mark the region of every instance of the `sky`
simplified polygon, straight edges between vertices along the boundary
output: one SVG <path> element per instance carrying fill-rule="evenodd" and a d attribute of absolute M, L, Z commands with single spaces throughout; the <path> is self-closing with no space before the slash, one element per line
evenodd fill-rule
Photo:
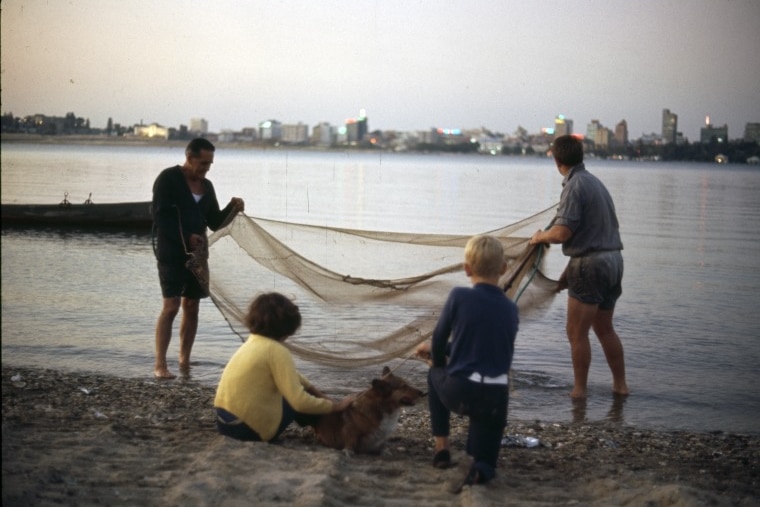
<path fill-rule="evenodd" d="M 533 134 L 552 125 L 559 113 L 574 121 L 574 131 L 583 134 L 592 119 L 611 129 L 625 118 L 631 139 L 660 132 L 663 108 L 678 114 L 678 130 L 695 142 L 708 114 L 714 126 L 728 125 L 730 139 L 741 138 L 747 122 L 760 122 L 760 0 L 467 0 L 238 0 L 2 0 L 0 16 L 1 112 L 24 116 L 38 113 L 62 117 L 69 111 L 89 120 L 92 127 L 105 127 L 109 118 L 123 125 L 158 123 L 171 128 L 189 124 L 191 118 L 206 118 L 212 132 L 253 127 L 268 119 L 313 126 L 322 121 L 338 125 L 366 110 L 369 129 L 412 131 L 434 128 L 485 128 L 509 135 L 521 126 Z"/>

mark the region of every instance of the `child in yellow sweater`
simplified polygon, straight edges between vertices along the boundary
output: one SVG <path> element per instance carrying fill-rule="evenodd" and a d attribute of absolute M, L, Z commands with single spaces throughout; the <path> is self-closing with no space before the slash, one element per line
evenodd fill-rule
<path fill-rule="evenodd" d="M 322 414 L 345 410 L 354 398 L 349 396 L 339 402 L 329 399 L 298 372 L 290 352 L 282 343 L 300 328 L 301 316 L 298 308 L 292 301 L 281 294 L 275 292 L 260 295 L 253 300 L 246 316 L 246 324 L 251 333 L 246 342 L 234 353 L 223 372 L 217 390 L 214 403 L 217 414 L 217 429 L 221 434 L 241 440 L 252 441 L 274 441 L 293 420 L 302 425 L 309 424 L 309 415 Z"/>

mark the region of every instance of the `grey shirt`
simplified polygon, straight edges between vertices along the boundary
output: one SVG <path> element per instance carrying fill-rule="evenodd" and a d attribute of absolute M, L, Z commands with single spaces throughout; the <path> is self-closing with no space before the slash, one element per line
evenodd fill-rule
<path fill-rule="evenodd" d="M 570 257 L 578 257 L 599 251 L 623 250 L 623 247 L 619 232 L 619 226 L 613 201 L 607 189 L 601 181 L 585 169 L 585 165 L 581 163 L 570 170 L 563 181 L 563 188 L 553 225 L 563 225 L 572 230 L 572 237 L 562 244 L 563 253 Z"/>

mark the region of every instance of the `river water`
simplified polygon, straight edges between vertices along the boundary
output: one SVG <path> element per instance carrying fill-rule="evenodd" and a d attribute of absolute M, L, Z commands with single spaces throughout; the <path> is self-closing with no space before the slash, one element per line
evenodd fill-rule
<path fill-rule="evenodd" d="M 760 171 L 745 166 L 587 160 L 587 168 L 606 183 L 616 202 L 625 250 L 624 292 L 616 311 L 616 325 L 624 344 L 631 397 L 619 404 L 610 396 L 610 376 L 600 348 L 592 336 L 593 356 L 587 404 L 571 404 L 572 372 L 564 329 L 566 295 L 560 294 L 542 317 L 521 320 L 514 363 L 515 387 L 510 403 L 510 418 L 561 422 L 610 419 L 639 427 L 709 431 L 758 432 L 760 416 L 760 324 L 756 307 L 760 285 Z M 294 222 L 388 231 L 473 234 L 498 228 L 551 206 L 559 200 L 561 178 L 550 159 L 477 156 L 269 150 L 219 149 L 210 175 L 223 206 L 232 195 L 244 198 L 248 215 Z M 2 365 L 33 366 L 151 379 L 154 325 L 161 301 L 149 233 L 9 228 L 2 228 Z M 2 144 L 2 203 L 58 203 L 67 192 L 69 201 L 119 202 L 151 199 L 151 184 L 160 170 L 183 161 L 183 147 Z M 212 303 L 204 299 L 190 380 L 214 386 L 227 360 L 241 342 Z M 315 383 L 334 393 L 363 389 L 378 367 L 357 371 L 299 364 Z M 398 373 L 420 381 L 425 370 L 419 362 L 400 365 Z M 558 248 L 551 249 L 548 274 L 558 275 L 565 262 Z M 170 349 L 170 367 L 176 370 L 177 330 Z"/>

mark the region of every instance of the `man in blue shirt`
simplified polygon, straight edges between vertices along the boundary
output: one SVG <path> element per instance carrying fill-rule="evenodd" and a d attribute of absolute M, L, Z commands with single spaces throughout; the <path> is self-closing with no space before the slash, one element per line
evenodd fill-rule
<path fill-rule="evenodd" d="M 566 332 L 570 343 L 574 375 L 574 387 L 570 397 L 584 400 L 587 396 L 587 381 L 591 358 L 589 331 L 592 327 L 602 347 L 613 377 L 613 394 L 625 396 L 629 393 L 625 375 L 624 350 L 613 324 L 615 304 L 622 292 L 623 260 L 621 252 L 623 248 L 614 203 L 604 184 L 584 168 L 582 142 L 576 137 L 568 135 L 556 138 L 552 145 L 552 152 L 557 167 L 564 180 L 559 206 L 551 227 L 545 231 L 536 231 L 529 244 L 550 243 L 562 243 L 563 254 L 571 258 L 560 279 L 560 289 L 568 288 L 568 302 Z"/>
<path fill-rule="evenodd" d="M 469 423 L 466 452 L 474 459 L 463 483 L 470 485 L 485 483 L 494 477 L 503 431 L 506 426 L 508 402 L 508 373 L 511 366 L 519 319 L 517 305 L 507 297 L 499 285 L 499 279 L 506 271 L 503 247 L 496 237 L 483 235 L 471 238 L 466 245 L 464 268 L 472 283 L 472 287 L 457 287 L 452 290 L 443 308 L 430 342 L 422 343 L 417 350 L 417 356 L 429 358 L 431 365 L 428 376 L 430 417 L 435 446 L 433 465 L 441 469 L 452 465 L 449 446 L 450 412 L 469 416 Z"/>

